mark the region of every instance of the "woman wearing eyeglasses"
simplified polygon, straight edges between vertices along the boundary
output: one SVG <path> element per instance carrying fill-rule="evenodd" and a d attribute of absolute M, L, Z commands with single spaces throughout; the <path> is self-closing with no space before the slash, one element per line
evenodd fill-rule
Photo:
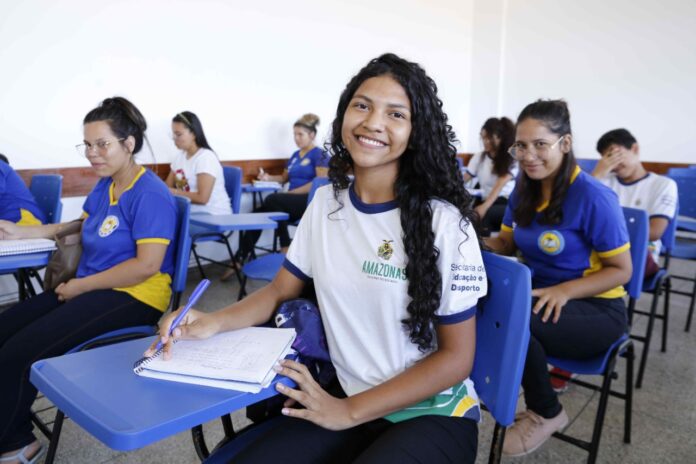
<path fill-rule="evenodd" d="M 82 251 L 76 277 L 50 290 L 22 302 L 0 314 L 0 449 L 3 464 L 35 462 L 43 449 L 31 431 L 30 408 L 36 396 L 36 390 L 29 381 L 29 370 L 32 363 L 40 359 L 61 355 L 83 342 L 103 333 L 125 327 L 154 324 L 168 307 L 171 291 L 170 286 L 174 263 L 172 240 L 175 234 L 176 205 L 165 184 L 152 172 L 137 164 L 133 158 L 140 150 L 145 139 L 146 121 L 138 109 L 125 98 L 116 97 L 105 100 L 84 117 L 84 143 L 78 146 L 78 151 L 87 158 L 100 179 L 83 204 Z M 20 227 L 10 222 L 0 220 L 0 239 L 34 238 L 39 237 L 52 238 L 65 224 Z"/>
<path fill-rule="evenodd" d="M 488 237 L 491 231 L 499 230 L 509 197 L 515 185 L 515 178 L 518 173 L 517 163 L 507 151 L 514 141 L 515 130 L 514 125 L 510 119 L 504 118 L 490 118 L 484 123 L 480 133 L 484 148 L 483 152 L 474 155 L 467 165 L 464 175 L 465 182 L 476 177 L 481 190 L 481 197 L 475 200 L 474 209 L 481 219 L 481 234 Z"/>
<path fill-rule="evenodd" d="M 225 184 L 222 166 L 217 156 L 208 143 L 200 121 L 196 114 L 189 111 L 183 111 L 175 116 L 172 120 L 172 131 L 175 144 L 181 151 L 171 164 L 171 170 L 167 178 L 166 183 L 172 194 L 187 197 L 192 201 L 191 211 L 197 213 L 222 214 L 232 214 L 230 199 L 225 189 Z"/>
<path fill-rule="evenodd" d="M 486 239 L 486 244 L 497 253 L 511 255 L 519 250 L 525 262 L 533 272 L 533 293 L 530 342 L 522 382 L 527 410 L 517 417 L 514 425 L 506 431 L 504 453 L 509 456 L 520 456 L 534 451 L 554 433 L 567 425 L 568 418 L 551 386 L 547 365 L 547 355 L 571 359 L 587 359 L 603 353 L 627 331 L 627 320 L 623 285 L 630 279 L 632 271 L 627 230 L 616 194 L 577 167 L 573 153 L 569 111 L 564 101 L 538 101 L 526 106 L 519 116 L 516 128 L 516 140 L 510 150 L 511 155 L 518 160 L 522 171 L 508 205 L 499 237 Z"/>

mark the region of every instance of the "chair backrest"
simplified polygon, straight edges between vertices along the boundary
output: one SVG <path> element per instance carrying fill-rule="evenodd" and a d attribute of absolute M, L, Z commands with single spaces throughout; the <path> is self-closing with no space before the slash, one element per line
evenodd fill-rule
<path fill-rule="evenodd" d="M 662 244 L 662 248 L 661 252 L 669 256 L 676 243 L 676 235 L 678 223 L 678 217 L 680 214 L 681 203 L 678 201 L 675 211 L 674 216 L 670 219 L 668 224 L 660 239 Z"/>
<path fill-rule="evenodd" d="M 675 181 L 677 184 L 680 209 L 679 214 L 685 216 L 696 218 L 696 169 L 688 168 L 671 168 L 668 172 L 667 176 Z"/>
<path fill-rule="evenodd" d="M 647 255 L 649 231 L 649 220 L 646 211 L 639 209 L 624 207 L 623 211 L 629 236 L 630 246 L 630 250 L 633 272 L 630 281 L 624 287 L 630 297 L 636 300 L 640 297 L 642 290 L 645 272 L 645 263 Z"/>
<path fill-rule="evenodd" d="M 308 199 L 307 204 L 311 203 L 312 200 L 317 189 L 321 186 L 329 184 L 329 178 L 321 176 L 322 177 L 316 177 L 312 180 L 312 184 L 308 195 Z"/>
<path fill-rule="evenodd" d="M 172 280 L 172 292 L 173 296 L 172 300 L 173 306 L 178 306 L 181 293 L 185 290 L 191 246 L 191 239 L 189 231 L 189 226 L 191 202 L 188 198 L 180 196 L 175 196 L 177 208 L 177 226 L 176 241 L 174 274 Z"/>
<path fill-rule="evenodd" d="M 598 161 L 598 159 L 576 159 L 576 161 L 579 167 L 584 171 L 588 173 L 592 173 Z"/>
<path fill-rule="evenodd" d="M 61 200 L 62 190 L 62 176 L 55 174 L 37 175 L 32 176 L 29 188 L 37 203 L 46 216 L 46 222 L 49 224 L 60 223 L 62 212 L 62 204 Z"/>
<path fill-rule="evenodd" d="M 225 188 L 230 199 L 232 210 L 234 214 L 238 214 L 240 212 L 240 208 L 242 192 L 242 169 L 234 166 L 223 166 L 223 172 L 225 184 Z"/>
<path fill-rule="evenodd" d="M 531 293 L 531 274 L 527 267 L 513 260 L 484 251 L 483 256 L 488 282 L 488 294 L 479 301 L 477 315 L 476 352 L 471 377 L 475 383 L 477 393 L 497 422 L 506 427 L 513 423 L 530 335 Z"/>

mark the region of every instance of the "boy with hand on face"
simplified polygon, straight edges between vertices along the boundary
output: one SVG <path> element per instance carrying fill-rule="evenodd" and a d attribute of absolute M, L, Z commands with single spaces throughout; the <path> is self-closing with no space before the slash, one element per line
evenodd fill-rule
<path fill-rule="evenodd" d="M 658 262 L 661 245 L 660 239 L 670 220 L 676 215 L 677 197 L 677 184 L 667 177 L 646 171 L 639 159 L 639 146 L 636 139 L 628 130 L 622 128 L 610 131 L 601 136 L 596 147 L 601 157 L 592 174 L 596 178 L 613 190 L 618 196 L 621 206 L 645 210 L 649 217 L 649 251 L 646 263 L 645 277 L 653 276 L 659 269 Z"/>

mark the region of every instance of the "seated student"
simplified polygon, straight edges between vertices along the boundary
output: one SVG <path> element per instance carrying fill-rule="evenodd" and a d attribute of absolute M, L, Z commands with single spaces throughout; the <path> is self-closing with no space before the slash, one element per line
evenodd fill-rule
<path fill-rule="evenodd" d="M 661 238 L 670 220 L 675 216 L 678 196 L 676 183 L 670 178 L 646 171 L 639 159 L 639 146 L 632 134 L 627 129 L 615 129 L 604 134 L 597 142 L 597 150 L 601 156 L 592 174 L 616 193 L 622 206 L 645 210 L 650 218 L 649 251 L 646 262 L 645 276 L 650 277 L 660 269 L 658 264 L 661 246 Z"/>
<path fill-rule="evenodd" d="M 514 141 L 514 125 L 510 119 L 504 118 L 490 118 L 484 123 L 480 134 L 484 147 L 484 151 L 473 156 L 466 167 L 464 177 L 465 183 L 476 176 L 482 193 L 481 197 L 475 199 L 475 210 L 481 219 L 481 234 L 488 237 L 491 232 L 499 230 L 509 197 L 514 187 L 518 169 L 517 162 L 511 157 L 507 151 Z"/>
<path fill-rule="evenodd" d="M 328 158 L 320 147 L 314 145 L 319 117 L 309 112 L 296 121 L 293 127 L 295 143 L 299 149 L 289 159 L 287 167 L 281 175 L 270 175 L 261 170 L 257 179 L 265 181 L 289 182 L 289 189 L 287 193 L 275 193 L 266 197 L 261 207 L 257 208 L 254 212 L 279 211 L 288 213 L 290 222 L 300 219 L 307 206 L 308 195 L 312 180 L 319 176 L 326 176 Z M 242 260 L 246 259 L 252 251 L 262 231 L 248 231 L 243 234 L 240 246 L 239 255 Z M 291 242 L 286 221 L 280 221 L 278 225 L 278 236 L 284 253 Z"/>
<path fill-rule="evenodd" d="M 170 243 L 175 234 L 176 205 L 165 184 L 152 172 L 135 163 L 134 156 L 142 147 L 147 123 L 139 110 L 125 98 L 115 97 L 105 100 L 84 117 L 84 143 L 77 146 L 78 152 L 87 157 L 100 179 L 85 201 L 83 208 L 82 244 L 83 248 L 76 277 L 0 313 L 0 450 L 4 464 L 34 461 L 43 448 L 32 433 L 30 408 L 38 392 L 29 381 L 29 368 L 36 360 L 61 355 L 81 343 L 106 332 L 124 327 L 155 324 L 169 305 L 174 246 Z M 0 221 L 0 239 L 53 237 L 65 224 L 57 224 L 19 227 L 12 222 Z"/>
<path fill-rule="evenodd" d="M 497 253 L 510 255 L 519 250 L 524 261 L 533 271 L 531 334 L 522 381 L 527 409 L 506 432 L 503 453 L 509 456 L 520 456 L 534 451 L 554 433 L 567 426 L 568 418 L 551 386 L 547 366 L 547 355 L 573 359 L 587 359 L 601 354 L 627 331 L 627 319 L 623 284 L 629 280 L 632 272 L 629 239 L 623 215 L 615 194 L 577 166 L 572 150 L 572 137 L 569 112 L 565 102 L 558 100 L 540 100 L 525 107 L 519 116 L 516 129 L 516 140 L 510 151 L 520 164 L 521 172 L 507 208 L 499 237 L 486 239 L 486 244 Z"/>
<path fill-rule="evenodd" d="M 36 202 L 33 196 L 23 181 L 10 165 L 8 160 L 4 155 L 0 154 L 0 195 L 0 220 L 10 221 L 20 225 L 42 225 L 45 221 L 45 217 L 43 212 Z"/>
<path fill-rule="evenodd" d="M 172 120 L 172 131 L 175 144 L 181 151 L 171 163 L 171 170 L 167 178 L 166 183 L 172 194 L 186 197 L 191 200 L 191 211 L 195 213 L 206 213 L 218 215 L 227 214 L 232 214 L 230 199 L 225 188 L 225 183 L 222 166 L 217 156 L 208 143 L 199 118 L 193 112 L 183 111 L 175 116 Z"/>
<path fill-rule="evenodd" d="M 369 62 L 348 84 L 340 98 L 332 131 L 330 171 L 332 185 L 320 188 L 300 223 L 284 264 L 273 282 L 239 302 L 211 314 L 191 310 L 171 338 L 205 338 L 219 332 L 266 322 L 281 302 L 298 296 L 308 278 L 313 278 L 337 380 L 326 391 L 316 383 L 303 365 L 286 359 L 277 370 L 297 382 L 298 388 L 277 387 L 287 398 L 279 426 L 263 434 L 237 457 L 235 463 L 266 463 L 349 462 L 372 463 L 447 462 L 474 463 L 477 447 L 478 400 L 469 377 L 474 357 L 476 303 L 486 292 L 484 272 L 470 271 L 471 276 L 482 281 L 476 290 L 453 289 L 452 283 L 462 272 L 452 270 L 483 265 L 468 195 L 455 168 L 455 139 L 433 82 L 418 65 L 388 53 Z M 166 358 L 177 355 L 167 334 L 173 317 L 166 317 L 161 324 Z M 348 173 L 352 170 L 356 180 L 349 182 Z"/>

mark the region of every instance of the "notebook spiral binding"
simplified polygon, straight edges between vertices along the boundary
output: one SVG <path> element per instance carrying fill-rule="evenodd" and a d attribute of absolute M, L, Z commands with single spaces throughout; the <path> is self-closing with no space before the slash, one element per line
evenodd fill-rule
<path fill-rule="evenodd" d="M 150 362 L 161 355 L 164 350 L 164 346 L 158 350 L 150 357 L 143 357 L 134 363 L 133 370 L 135 374 L 140 374 L 146 367 Z M 176 343 L 180 340 L 174 340 L 173 343 Z"/>

